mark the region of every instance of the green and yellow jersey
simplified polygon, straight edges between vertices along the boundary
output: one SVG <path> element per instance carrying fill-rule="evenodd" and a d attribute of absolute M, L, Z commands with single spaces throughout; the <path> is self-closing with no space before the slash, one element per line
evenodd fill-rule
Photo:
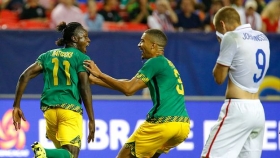
<path fill-rule="evenodd" d="M 90 58 L 86 55 L 77 49 L 69 47 L 71 48 L 63 48 L 51 50 L 45 53 L 41 54 L 38 58 L 36 62 L 43 68 L 44 80 L 44 85 L 43 92 L 41 98 L 41 110 L 44 112 L 50 108 L 59 107 L 66 109 L 72 110 L 82 114 L 83 108 L 82 110 L 80 94 L 78 86 L 79 79 L 78 78 L 78 72 L 84 72 L 88 71 L 84 68 L 83 63 L 84 60 L 90 60 Z"/>
<path fill-rule="evenodd" d="M 183 84 L 178 71 L 173 64 L 173 63 L 166 58 L 162 55 L 157 57 L 148 59 L 145 63 L 141 69 L 137 73 L 136 77 L 146 83 L 150 91 L 150 93 L 153 103 L 153 107 L 149 112 L 146 119 L 149 122 L 155 123 L 174 122 L 189 122 L 189 117 L 186 109 L 184 97 L 184 89 Z"/>

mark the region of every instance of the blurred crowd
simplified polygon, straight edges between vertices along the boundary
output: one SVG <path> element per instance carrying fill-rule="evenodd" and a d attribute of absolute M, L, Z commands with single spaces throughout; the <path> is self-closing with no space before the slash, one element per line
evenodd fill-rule
<path fill-rule="evenodd" d="M 241 16 L 241 24 L 250 23 L 253 28 L 264 32 L 275 33 L 280 33 L 280 0 L 191 0 L 77 0 L 0 0 L 0 29 L 54 29 L 56 25 L 63 21 L 67 23 L 73 21 L 79 22 L 90 31 L 130 31 L 144 30 L 148 28 L 156 28 L 167 32 L 198 31 L 202 31 L 209 32 L 214 31 L 212 21 L 215 14 L 222 6 L 231 6 L 235 8 Z"/>

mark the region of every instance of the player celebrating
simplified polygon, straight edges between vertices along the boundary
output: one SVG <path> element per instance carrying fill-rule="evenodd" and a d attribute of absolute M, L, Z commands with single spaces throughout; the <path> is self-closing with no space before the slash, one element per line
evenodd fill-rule
<path fill-rule="evenodd" d="M 218 84 L 222 84 L 228 75 L 229 76 L 227 88 L 225 95 L 226 99 L 221 109 L 217 123 L 212 127 L 211 132 L 202 152 L 202 158 L 261 158 L 265 122 L 265 116 L 262 104 L 259 99 L 258 94 L 258 90 L 269 66 L 270 51 L 268 38 L 264 34 L 258 31 L 252 30 L 250 24 L 241 25 L 239 14 L 233 7 L 224 7 L 216 13 L 213 21 L 217 34 L 218 38 L 221 43 L 219 56 L 216 64 L 214 68 L 213 73 L 215 80 Z"/>
<path fill-rule="evenodd" d="M 44 53 L 39 56 L 35 63 L 29 66 L 21 75 L 16 88 L 13 113 L 13 117 L 14 125 L 16 130 L 20 129 L 21 123 L 21 119 L 26 120 L 20 107 L 21 98 L 29 80 L 37 76 L 42 73 L 44 74 L 44 87 L 41 99 L 41 109 L 44 113 L 44 116 L 46 120 L 46 135 L 54 144 L 57 149 L 45 149 L 36 141 L 32 146 L 36 158 L 44 158 L 48 157 L 55 158 L 77 158 L 81 147 L 82 129 L 82 115 L 83 109 L 81 105 L 81 99 L 82 99 L 89 118 L 89 129 L 88 142 L 93 141 L 94 139 L 95 126 L 94 117 L 92 106 L 92 97 L 87 70 L 83 66 L 83 60 L 90 59 L 86 54 L 86 48 L 90 42 L 87 32 L 80 23 L 72 22 L 66 25 L 66 23 L 62 22 L 57 26 L 57 30 L 63 33 L 63 38 L 61 38 L 55 43 L 59 46 L 65 46 L 65 48 L 51 50 Z"/>
<path fill-rule="evenodd" d="M 144 65 L 131 80 L 123 80 L 115 79 L 101 72 L 97 66 L 95 65 L 93 61 L 84 61 L 86 68 L 97 78 L 90 77 L 92 83 L 118 90 L 128 96 L 132 95 L 137 91 L 146 87 L 149 88 L 151 97 L 153 102 L 153 107 L 147 115 L 146 121 L 133 133 L 119 152 L 117 158 L 128 158 L 135 157 L 148 158 L 152 157 L 155 158 L 159 157 L 161 153 L 167 153 L 172 148 L 178 145 L 186 139 L 190 130 L 188 114 L 186 110 L 184 96 L 184 91 L 182 82 L 179 73 L 171 61 L 164 57 L 164 48 L 167 43 L 167 37 L 162 31 L 155 29 L 149 29 L 144 32 L 138 46 L 142 52 L 142 59 L 147 59 Z"/>

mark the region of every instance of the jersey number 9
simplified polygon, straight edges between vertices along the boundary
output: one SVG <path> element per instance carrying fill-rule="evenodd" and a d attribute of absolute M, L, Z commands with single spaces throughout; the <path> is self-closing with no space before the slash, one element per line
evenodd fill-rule
<path fill-rule="evenodd" d="M 259 82 L 262 78 L 265 70 L 266 62 L 266 57 L 264 51 L 262 49 L 258 49 L 255 55 L 256 55 L 256 64 L 259 70 L 260 68 L 261 72 L 261 73 L 259 77 L 258 78 L 256 73 L 255 72 L 253 79 L 253 80 L 255 83 Z M 260 62 L 261 58 L 262 60 L 264 61 Z"/>

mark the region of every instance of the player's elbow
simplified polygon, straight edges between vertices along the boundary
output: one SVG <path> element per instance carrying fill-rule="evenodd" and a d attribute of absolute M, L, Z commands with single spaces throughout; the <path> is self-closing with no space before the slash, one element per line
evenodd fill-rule
<path fill-rule="evenodd" d="M 26 71 L 20 75 L 19 80 L 21 82 L 28 82 L 30 80 L 31 76 L 29 72 L 27 71 Z"/>
<path fill-rule="evenodd" d="M 131 96 L 135 94 L 135 91 L 133 91 L 129 89 L 126 90 L 125 91 L 124 89 L 123 94 L 127 96 Z"/>
<path fill-rule="evenodd" d="M 223 84 L 223 83 L 225 80 L 228 74 L 229 68 L 230 67 L 222 65 L 220 64 L 216 64 L 215 68 L 214 66 L 213 75 L 216 83 L 220 85 Z"/>
<path fill-rule="evenodd" d="M 213 74 L 215 82 L 220 85 L 223 84 L 224 81 L 226 77 L 220 73 L 214 71 Z"/>
<path fill-rule="evenodd" d="M 128 93 L 124 93 L 125 96 L 132 96 L 133 94 Z"/>
<path fill-rule="evenodd" d="M 214 72 L 213 74 L 215 82 L 220 85 L 224 82 L 225 78 L 222 76 Z"/>
<path fill-rule="evenodd" d="M 223 83 L 223 80 L 219 79 L 216 79 L 215 77 L 215 82 L 220 85 Z"/>
<path fill-rule="evenodd" d="M 131 92 L 130 92 L 124 92 L 124 95 L 129 96 L 131 96 L 135 94 Z"/>

